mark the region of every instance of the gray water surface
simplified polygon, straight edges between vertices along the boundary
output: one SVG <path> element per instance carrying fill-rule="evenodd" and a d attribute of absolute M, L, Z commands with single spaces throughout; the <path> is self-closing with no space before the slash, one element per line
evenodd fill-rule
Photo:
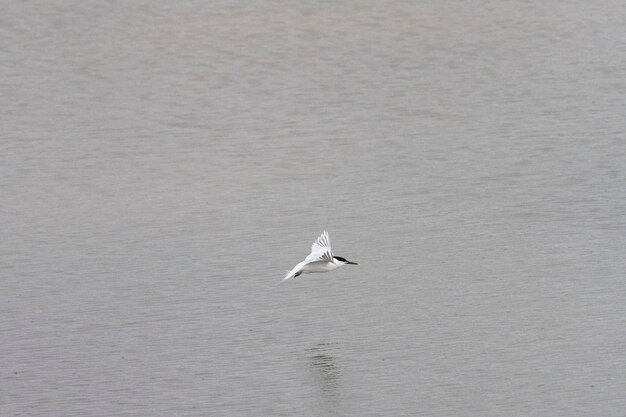
<path fill-rule="evenodd" d="M 626 8 L 619 1 L 483 1 L 389 2 L 260 1 L 256 2 L 4 2 L 0 22 L 0 415 L 5 416 L 624 416 L 626 404 Z M 334 253 L 360 263 L 326 274 L 305 275 L 280 285 L 283 274 L 306 256 L 315 237 L 329 229 Z"/>

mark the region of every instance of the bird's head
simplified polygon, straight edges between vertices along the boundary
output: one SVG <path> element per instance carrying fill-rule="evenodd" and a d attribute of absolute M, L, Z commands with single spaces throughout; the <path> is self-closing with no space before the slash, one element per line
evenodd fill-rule
<path fill-rule="evenodd" d="M 349 261 L 342 257 L 337 256 L 333 256 L 334 260 L 335 263 L 341 265 L 349 264 L 352 265 L 358 265 L 358 263 Z"/>

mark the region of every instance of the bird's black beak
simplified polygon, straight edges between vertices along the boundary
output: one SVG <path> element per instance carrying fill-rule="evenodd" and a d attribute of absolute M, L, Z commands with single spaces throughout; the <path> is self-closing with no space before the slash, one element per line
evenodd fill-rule
<path fill-rule="evenodd" d="M 358 265 L 358 263 L 349 261 L 347 261 L 347 264 L 356 265 Z"/>

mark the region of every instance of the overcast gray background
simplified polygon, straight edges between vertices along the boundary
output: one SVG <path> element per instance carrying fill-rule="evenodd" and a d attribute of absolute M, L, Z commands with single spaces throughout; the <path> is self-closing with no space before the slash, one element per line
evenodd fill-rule
<path fill-rule="evenodd" d="M 1 416 L 584 416 L 623 417 L 626 406 L 626 133 L 626 9 L 622 1 L 443 1 L 428 2 L 298 1 L 2 2 L 0 21 L 0 410 Z M 284 273 L 307 255 L 313 240 L 327 228 L 336 254 L 360 263 L 328 274 L 308 275 L 279 285 Z"/>

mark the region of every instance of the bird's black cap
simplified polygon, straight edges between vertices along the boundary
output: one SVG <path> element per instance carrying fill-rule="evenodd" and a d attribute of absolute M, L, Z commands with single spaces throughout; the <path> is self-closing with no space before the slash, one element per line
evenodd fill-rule
<path fill-rule="evenodd" d="M 348 264 L 358 265 L 357 263 L 353 262 L 351 262 L 342 257 L 338 256 L 333 256 L 334 259 L 341 261 Z"/>

